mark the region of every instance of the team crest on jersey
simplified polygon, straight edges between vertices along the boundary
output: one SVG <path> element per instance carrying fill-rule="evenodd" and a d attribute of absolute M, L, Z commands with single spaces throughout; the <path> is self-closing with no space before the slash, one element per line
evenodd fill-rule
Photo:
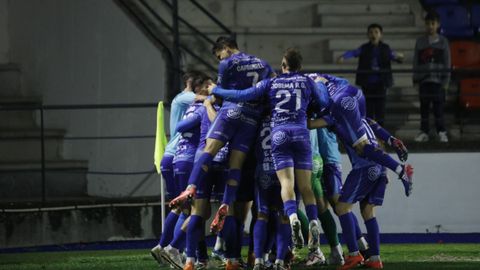
<path fill-rule="evenodd" d="M 368 169 L 368 176 L 369 180 L 374 181 L 376 181 L 380 175 L 381 170 L 380 169 L 378 166 L 373 166 Z"/>
<path fill-rule="evenodd" d="M 274 133 L 272 137 L 272 142 L 276 145 L 280 145 L 286 142 L 287 141 L 287 137 L 285 132 L 281 131 L 278 131 Z"/>
<path fill-rule="evenodd" d="M 266 174 L 262 174 L 260 177 L 259 182 L 262 189 L 266 189 L 273 185 L 273 180 L 270 176 Z"/>
<path fill-rule="evenodd" d="M 349 110 L 354 110 L 356 108 L 357 104 L 356 100 L 354 98 L 350 97 L 343 97 L 341 100 L 341 105 L 344 109 Z"/>
<path fill-rule="evenodd" d="M 227 117 L 233 119 L 239 119 L 241 115 L 241 111 L 235 108 L 231 109 L 230 108 L 227 112 Z"/>

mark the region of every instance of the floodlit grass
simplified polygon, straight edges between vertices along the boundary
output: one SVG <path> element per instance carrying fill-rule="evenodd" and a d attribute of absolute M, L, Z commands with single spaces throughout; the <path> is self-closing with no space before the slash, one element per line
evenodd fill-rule
<path fill-rule="evenodd" d="M 7 270 L 40 269 L 44 270 L 85 269 L 90 270 L 103 269 L 154 269 L 169 270 L 169 267 L 159 267 L 150 255 L 148 250 L 119 250 L 117 251 L 93 251 L 71 252 L 45 252 L 10 254 L 0 254 L 0 269 Z M 480 244 L 415 244 L 399 245 L 382 245 L 381 255 L 386 269 L 480 269 Z M 305 269 L 300 265 L 296 265 L 292 269 Z M 336 269 L 332 265 L 320 269 Z M 329 252 L 324 248 L 325 254 Z"/>

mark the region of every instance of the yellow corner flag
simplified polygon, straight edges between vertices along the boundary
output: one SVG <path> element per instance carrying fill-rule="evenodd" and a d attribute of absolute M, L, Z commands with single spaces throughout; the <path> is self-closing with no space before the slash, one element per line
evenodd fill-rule
<path fill-rule="evenodd" d="M 165 132 L 164 123 L 164 110 L 163 101 L 158 102 L 157 114 L 156 137 L 155 141 L 154 160 L 154 164 L 158 174 L 160 174 L 160 166 L 161 160 L 164 154 L 166 145 L 167 145 L 167 140 Z"/>

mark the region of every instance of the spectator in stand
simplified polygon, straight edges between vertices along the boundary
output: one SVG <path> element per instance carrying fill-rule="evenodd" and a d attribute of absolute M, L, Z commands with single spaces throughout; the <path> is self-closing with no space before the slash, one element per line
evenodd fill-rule
<path fill-rule="evenodd" d="M 347 51 L 337 58 L 337 63 L 343 63 L 345 59 L 359 57 L 357 71 L 368 71 L 356 73 L 356 84 L 361 87 L 364 92 L 366 99 L 366 112 L 368 117 L 376 120 L 380 125 L 384 125 L 385 114 L 386 92 L 393 84 L 393 77 L 391 71 L 391 61 L 402 62 L 404 57 L 403 53 L 397 53 L 391 50 L 389 45 L 382 41 L 383 29 L 381 25 L 375 23 L 369 25 L 367 29 L 367 34 L 369 41 L 355 50 Z"/>
<path fill-rule="evenodd" d="M 435 118 L 435 124 L 438 136 L 440 142 L 448 142 L 448 138 L 444 123 L 444 114 L 445 92 L 448 87 L 450 78 L 450 72 L 440 70 L 450 68 L 451 64 L 449 44 L 447 38 L 437 33 L 440 26 L 440 16 L 434 11 L 429 11 L 425 18 L 425 27 L 426 33 L 417 39 L 414 53 L 413 66 L 414 70 L 413 79 L 414 84 L 419 86 L 421 121 L 420 133 L 416 136 L 415 141 L 420 142 L 425 142 L 429 140 L 429 116 L 430 104 L 433 103 L 433 110 Z"/>

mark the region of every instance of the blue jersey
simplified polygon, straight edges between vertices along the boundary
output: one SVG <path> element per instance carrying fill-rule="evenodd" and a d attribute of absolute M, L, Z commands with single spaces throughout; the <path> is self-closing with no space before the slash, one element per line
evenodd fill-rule
<path fill-rule="evenodd" d="M 274 78 L 264 80 L 258 83 L 253 87 L 241 91 L 228 89 L 223 89 L 219 87 L 214 88 L 213 94 L 223 97 L 225 100 L 240 101 L 245 101 L 257 99 L 263 96 L 268 97 L 269 103 L 271 110 L 272 124 L 272 128 L 275 129 L 275 127 L 285 125 L 306 127 L 307 111 L 310 105 L 316 111 L 320 111 L 321 105 L 321 101 L 318 95 L 320 92 L 313 80 L 299 73 L 286 73 Z"/>
<path fill-rule="evenodd" d="M 349 86 L 349 84 L 348 80 L 327 74 L 313 73 L 309 73 L 311 74 L 305 74 L 316 82 L 318 86 L 323 85 L 325 85 L 328 95 L 328 96 L 334 100 L 336 96 Z M 316 79 L 321 77 L 325 79 L 327 81 L 316 81 Z"/>
<path fill-rule="evenodd" d="M 200 139 L 198 147 L 198 149 L 203 149 L 206 145 L 206 141 L 207 135 L 211 125 L 211 122 L 208 116 L 208 114 L 207 110 L 203 105 L 197 112 L 199 115 L 201 124 L 200 125 Z M 215 156 L 213 160 L 213 161 L 221 163 L 227 161 L 229 150 L 228 143 L 223 147 L 221 148 Z M 221 107 L 216 104 L 215 103 L 214 108 L 217 112 L 220 108 Z"/>
<path fill-rule="evenodd" d="M 355 169 L 376 165 L 377 164 L 373 161 L 368 160 L 359 156 L 355 149 L 350 145 L 346 144 L 344 144 L 347 154 L 349 157 L 350 161 L 352 164 L 352 168 Z M 362 118 L 362 124 L 366 132 L 366 136 L 369 142 L 372 146 L 379 147 L 378 142 L 375 136 L 373 131 L 366 120 Z"/>
<path fill-rule="evenodd" d="M 198 146 L 200 137 L 200 126 L 198 125 L 185 132 L 182 132 L 181 137 L 178 143 L 175 155 L 174 162 L 178 160 L 188 160 L 193 162 L 193 159 L 195 155 L 195 152 Z M 191 117 L 195 117 L 195 112 L 203 107 L 203 102 L 195 102 L 189 106 L 185 113 L 184 118 L 185 120 Z"/>
<path fill-rule="evenodd" d="M 335 133 L 332 132 L 325 128 L 317 129 L 318 142 L 320 154 L 325 164 L 331 164 L 336 163 L 341 164 L 341 158 Z"/>
<path fill-rule="evenodd" d="M 273 158 L 271 151 L 272 148 L 271 143 L 271 120 L 270 116 L 266 116 L 263 120 L 261 126 L 257 139 L 255 148 L 255 152 L 257 163 L 255 174 L 256 181 L 261 188 L 267 189 L 273 186 L 279 186 L 280 184 L 277 177 L 274 165 Z"/>
<path fill-rule="evenodd" d="M 176 128 L 177 130 L 177 124 L 183 117 L 188 107 L 194 102 L 195 96 L 194 92 L 186 91 L 182 91 L 181 93 L 177 94 L 173 100 L 171 105 L 170 116 L 170 142 L 174 138 L 177 133 Z"/>
<path fill-rule="evenodd" d="M 257 57 L 240 52 L 241 53 L 234 54 L 220 62 L 219 67 L 217 84 L 224 89 L 235 89 L 242 90 L 251 87 L 261 80 L 268 78 L 274 73 L 272 68 L 265 61 L 258 58 Z M 224 102 L 222 107 L 226 108 L 239 107 L 248 112 L 258 113 L 262 111 L 262 109 L 259 102 L 242 103 L 230 102 Z"/>

